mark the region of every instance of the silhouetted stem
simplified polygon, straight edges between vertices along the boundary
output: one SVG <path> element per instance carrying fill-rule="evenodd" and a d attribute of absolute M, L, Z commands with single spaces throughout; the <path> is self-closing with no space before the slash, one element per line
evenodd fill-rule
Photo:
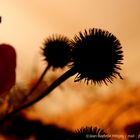
<path fill-rule="evenodd" d="M 74 75 L 75 74 L 76 74 L 75 70 L 73 68 L 71 69 L 66 72 L 60 77 L 49 86 L 43 93 L 44 94 L 42 94 L 34 100 L 26 105 L 22 107 L 22 109 L 26 108 L 32 105 L 40 100 L 50 93 L 50 92 L 62 83 L 67 79 Z"/>
<path fill-rule="evenodd" d="M 41 95 L 34 100 L 24 105 L 10 113 L 6 116 L 0 121 L 0 124 L 3 123 L 3 122 L 11 117 L 22 110 L 30 106 L 39 101 L 47 95 L 54 89 L 62 83 L 67 79 L 74 75 L 75 73 L 76 75 L 76 70 L 73 68 L 72 68 L 66 72 L 50 85 Z"/>
<path fill-rule="evenodd" d="M 37 82 L 30 91 L 28 95 L 28 96 L 32 95 L 32 94 L 36 89 L 39 85 L 46 73 L 50 67 L 49 64 L 45 69 L 40 77 Z"/>
<path fill-rule="evenodd" d="M 32 88 L 27 95 L 24 95 L 26 96 L 22 99 L 22 103 L 24 103 L 24 100 L 25 102 L 28 98 L 28 97 L 32 95 L 33 93 L 37 88 L 45 75 L 48 70 L 49 70 L 50 66 L 48 65 L 43 72 L 37 82 L 36 84 L 35 82 L 35 84 Z"/>

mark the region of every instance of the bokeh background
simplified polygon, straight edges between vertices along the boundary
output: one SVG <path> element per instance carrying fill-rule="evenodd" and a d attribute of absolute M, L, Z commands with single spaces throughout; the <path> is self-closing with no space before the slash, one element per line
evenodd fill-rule
<path fill-rule="evenodd" d="M 114 34 L 120 41 L 123 47 L 124 55 L 124 66 L 123 64 L 121 74 L 124 80 L 114 80 L 114 83 L 107 86 L 103 85 L 102 86 L 86 85 L 82 83 L 73 83 L 73 77 L 69 79 L 55 90 L 47 97 L 38 103 L 29 111 L 28 116 L 30 118 L 38 118 L 47 124 L 52 123 L 56 124 L 59 126 L 73 130 L 86 125 L 98 126 L 106 129 L 110 133 L 125 134 L 125 127 L 129 124 L 140 121 L 139 103 L 140 97 L 140 57 L 139 53 L 140 49 L 140 7 L 139 9 L 140 1 L 138 0 L 86 0 L 19 0 L 0 0 L 0 16 L 2 17 L 2 21 L 0 25 L 0 43 L 9 43 L 15 47 L 17 54 L 17 83 L 24 86 L 28 86 L 28 84 L 37 79 L 45 67 L 46 65 L 41 54 L 41 48 L 43 40 L 47 37 L 53 34 L 62 34 L 71 38 L 80 31 L 95 27 L 107 30 Z M 45 79 L 46 81 L 51 82 L 63 72 L 62 70 L 57 70 L 54 72 L 49 72 Z"/>

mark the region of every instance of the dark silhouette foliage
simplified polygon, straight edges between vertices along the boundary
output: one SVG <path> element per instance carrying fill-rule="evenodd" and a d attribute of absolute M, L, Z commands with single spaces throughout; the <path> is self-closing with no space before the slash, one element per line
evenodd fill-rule
<path fill-rule="evenodd" d="M 55 125 L 46 125 L 41 122 L 42 121 L 36 120 L 28 120 L 24 117 L 20 115 L 17 115 L 12 118 L 6 121 L 5 122 L 3 125 L 0 125 L 0 134 L 6 137 L 6 136 L 10 137 L 15 137 L 15 140 L 27 140 L 32 136 L 34 136 L 36 140 L 57 140 L 62 139 L 60 140 L 65 140 L 71 136 L 72 134 L 72 132 L 67 130 L 63 128 L 60 128 Z"/>

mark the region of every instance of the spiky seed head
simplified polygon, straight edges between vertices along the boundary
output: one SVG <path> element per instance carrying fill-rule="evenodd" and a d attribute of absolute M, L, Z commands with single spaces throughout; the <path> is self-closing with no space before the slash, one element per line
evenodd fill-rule
<path fill-rule="evenodd" d="M 67 65 L 70 61 L 71 55 L 71 47 L 69 39 L 66 37 L 61 35 L 57 35 L 57 34 L 55 35 L 51 35 L 53 36 L 49 37 L 44 41 L 42 51 L 43 49 L 43 56 L 45 57 L 45 61 L 47 61 L 49 66 L 55 69 L 56 68 L 62 68 Z"/>
<path fill-rule="evenodd" d="M 93 127 L 82 127 L 82 128 L 75 131 L 75 136 L 73 137 L 76 137 L 72 140 L 89 140 L 87 139 L 93 140 L 97 139 L 108 140 L 110 139 L 109 135 L 102 129 L 101 128 Z"/>
<path fill-rule="evenodd" d="M 121 70 L 120 66 L 122 63 L 123 58 L 123 54 L 122 47 L 118 39 L 111 33 L 107 31 L 100 29 L 95 28 L 87 30 L 86 29 L 83 33 L 79 31 L 79 35 L 76 35 L 72 41 L 73 50 L 72 63 L 73 61 L 72 67 L 76 69 L 77 73 L 78 73 L 75 79 L 75 81 L 79 81 L 84 79 L 87 83 L 91 80 L 91 83 L 100 84 L 104 82 L 106 85 L 108 81 L 112 83 L 113 79 L 117 77 L 118 76 L 122 79 L 120 75 L 119 70 Z"/>

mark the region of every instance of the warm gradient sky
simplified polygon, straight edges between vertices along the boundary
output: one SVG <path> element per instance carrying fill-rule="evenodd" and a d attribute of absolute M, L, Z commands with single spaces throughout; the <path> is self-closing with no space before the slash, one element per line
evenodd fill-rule
<path fill-rule="evenodd" d="M 41 62 L 40 51 L 40 47 L 44 38 L 52 34 L 57 33 L 63 34 L 71 38 L 80 31 L 85 29 L 96 27 L 105 29 L 111 32 L 116 35 L 122 44 L 124 53 L 124 62 L 122 75 L 130 85 L 135 85 L 140 83 L 140 44 L 140 0 L 0 0 L 0 16 L 2 16 L 2 22 L 0 25 L 0 43 L 9 43 L 14 46 L 17 52 L 18 57 L 17 70 L 17 79 L 26 80 L 27 75 L 29 75 L 31 70 L 32 66 Z M 83 102 L 79 94 L 79 98 L 73 98 L 77 95 L 73 94 L 69 97 L 69 101 L 73 102 L 74 106 L 76 106 L 77 102 Z M 56 101 L 60 105 L 62 100 L 60 100 L 58 94 L 52 102 L 49 104 L 53 105 L 53 101 Z M 70 105 L 69 102 L 64 102 L 66 108 L 63 107 L 65 112 Z M 58 111 L 62 107 L 61 105 L 59 109 L 56 104 L 53 109 Z M 68 93 L 72 91 L 76 91 L 72 88 Z"/>
<path fill-rule="evenodd" d="M 140 41 L 140 7 L 139 9 L 140 1 L 138 0 L 89 0 L 29 0 L 11 0 L 0 0 L 0 14 L 2 17 L 2 22 L 0 26 L 0 43 L 4 42 L 9 43 L 15 47 L 17 51 L 18 57 L 18 71 L 22 72 L 23 74 L 27 72 L 32 65 L 28 64 L 32 64 L 37 61 L 40 62 L 42 58 L 35 58 L 39 52 L 39 48 L 42 44 L 43 39 L 48 36 L 55 33 L 67 35 L 67 36 L 72 38 L 78 32 L 82 30 L 94 27 L 102 28 L 108 30 L 118 37 L 122 44 L 124 52 L 125 57 L 123 69 L 123 76 L 138 83 L 140 82 L 140 75 L 139 77 L 140 65 L 139 61 L 140 59 L 139 51 Z"/>

